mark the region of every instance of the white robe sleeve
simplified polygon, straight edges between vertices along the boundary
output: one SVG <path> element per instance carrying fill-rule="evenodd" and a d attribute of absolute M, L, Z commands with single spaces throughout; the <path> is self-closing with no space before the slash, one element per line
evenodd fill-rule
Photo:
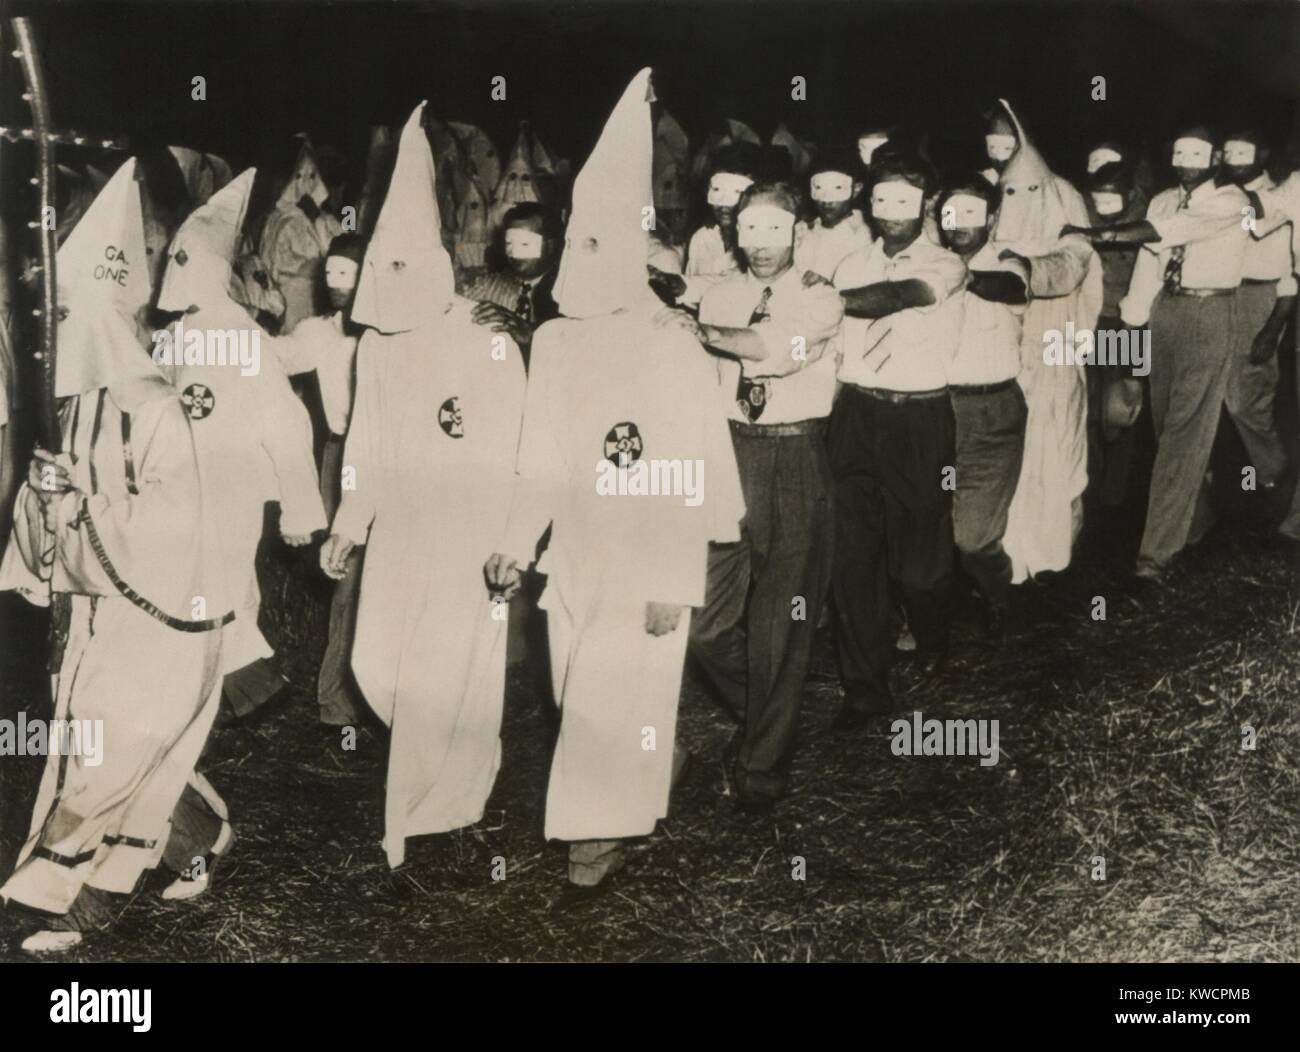
<path fill-rule="evenodd" d="M 42 553 L 50 552 L 53 541 L 50 532 L 46 529 L 40 512 L 39 499 L 25 481 L 19 488 L 14 505 L 13 530 L 0 562 L 0 591 L 16 591 L 34 605 L 46 607 L 50 602 L 49 568 L 42 565 Z"/>
<path fill-rule="evenodd" d="M 566 489 L 567 473 L 563 456 L 552 426 L 549 409 L 549 385 L 564 351 L 558 338 L 564 325 L 563 321 L 543 324 L 534 335 L 516 469 L 515 485 L 504 543 L 504 552 L 522 566 L 532 563 L 538 541 L 556 514 Z"/>
<path fill-rule="evenodd" d="M 1035 298 L 1052 298 L 1068 295 L 1080 287 L 1086 278 L 1094 252 L 1090 244 L 1081 236 L 1071 235 L 1062 239 L 1054 249 L 1042 255 L 1032 257 L 1030 271 L 1030 293 Z"/>
<path fill-rule="evenodd" d="M 712 361 L 702 356 L 695 340 L 684 333 L 674 331 L 664 335 L 680 345 L 655 350 L 666 358 L 682 362 L 683 387 L 694 395 L 681 401 L 677 432 L 694 432 L 698 437 L 694 457 L 699 460 L 697 481 L 700 503 L 693 508 L 678 497 L 659 497 L 653 511 L 645 516 L 639 545 L 645 601 L 696 607 L 704 604 L 709 541 L 727 542 L 739 540 L 739 523 L 744 514 L 744 503 L 728 419 L 730 399 L 723 397 Z"/>
<path fill-rule="evenodd" d="M 709 513 L 708 540 L 717 543 L 731 543 L 740 540 L 740 524 L 746 510 L 729 420 L 733 397 L 727 389 L 716 383 L 716 369 L 711 359 L 703 359 L 702 383 L 706 385 L 706 411 L 708 415 L 705 441 L 708 484 L 704 494 Z"/>
<path fill-rule="evenodd" d="M 290 333 L 273 338 L 272 347 L 284 373 L 290 377 L 317 369 L 327 346 L 329 319 L 313 317 L 300 322 Z"/>
<path fill-rule="evenodd" d="M 383 366 L 384 352 L 373 343 L 376 338 L 369 331 L 362 337 L 357 353 L 357 378 L 355 400 L 344 452 L 344 470 L 352 472 L 353 486 L 343 488 L 341 500 L 330 531 L 356 544 L 365 544 L 376 512 L 379 488 L 388 484 L 384 461 L 384 427 L 385 411 Z"/>
<path fill-rule="evenodd" d="M 136 492 L 111 498 L 107 493 L 87 494 L 75 490 L 64 497 L 59 507 L 54 539 L 56 561 L 69 592 L 94 596 L 117 596 L 120 592 L 97 556 L 85 519 L 89 520 L 118 577 L 173 615 L 182 613 L 189 598 L 188 585 L 199 582 L 194 571 L 201 561 L 200 545 L 202 497 L 197 459 L 188 424 L 178 407 L 168 404 L 153 413 L 139 413 L 133 418 L 138 426 L 155 421 L 148 431 L 136 426 L 133 442 L 137 459 Z"/>
<path fill-rule="evenodd" d="M 276 478 L 281 510 L 281 532 L 291 534 L 307 534 L 325 528 L 328 522 L 321 497 L 313 451 L 311 418 L 306 408 L 294 392 L 279 364 L 279 354 L 273 350 L 270 362 L 265 362 L 254 382 L 258 384 L 260 423 L 262 427 L 261 443 L 269 458 Z"/>

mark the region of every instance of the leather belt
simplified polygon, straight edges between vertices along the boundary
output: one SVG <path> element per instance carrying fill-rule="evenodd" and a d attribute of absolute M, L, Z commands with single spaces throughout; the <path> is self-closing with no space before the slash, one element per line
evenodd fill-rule
<path fill-rule="evenodd" d="M 1275 278 L 1242 278 L 1241 285 L 1276 285 L 1279 279 Z"/>
<path fill-rule="evenodd" d="M 825 418 L 814 418 L 808 420 L 789 423 L 770 424 L 742 422 L 734 419 L 729 420 L 732 430 L 748 437 L 784 437 L 800 435 L 819 434 L 825 429 Z"/>
<path fill-rule="evenodd" d="M 1191 289 L 1182 287 L 1171 290 L 1166 290 L 1172 295 L 1185 297 L 1204 298 L 1231 295 L 1237 290 L 1234 288 L 1216 289 Z"/>
<path fill-rule="evenodd" d="M 864 387 L 849 382 L 846 386 L 859 393 L 877 400 L 898 404 L 914 401 L 930 400 L 943 397 L 947 397 L 949 388 L 945 387 L 921 391 L 910 391 L 906 392 Z"/>
<path fill-rule="evenodd" d="M 985 384 L 950 384 L 948 390 L 954 394 L 985 394 L 998 392 L 1009 388 L 1017 382 L 1014 377 L 1002 381 Z"/>

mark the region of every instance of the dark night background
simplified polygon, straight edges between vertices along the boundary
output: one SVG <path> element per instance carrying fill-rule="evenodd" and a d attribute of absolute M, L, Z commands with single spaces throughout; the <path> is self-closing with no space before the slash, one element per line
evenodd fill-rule
<path fill-rule="evenodd" d="M 56 123 L 100 134 L 131 135 L 135 146 L 173 142 L 220 152 L 238 167 L 256 161 L 298 129 L 332 143 L 359 163 L 370 123 L 397 123 L 424 96 L 437 116 L 479 123 L 508 153 L 518 120 L 530 118 L 546 146 L 580 165 L 625 82 L 643 64 L 655 67 L 657 94 L 696 140 L 726 116 L 746 120 L 766 139 L 782 119 L 800 136 L 813 142 L 850 141 L 862 119 L 891 116 L 931 133 L 930 151 L 943 168 L 964 167 L 976 158 L 981 112 L 998 94 L 1010 99 L 1060 171 L 1075 175 L 1091 142 L 1110 135 L 1163 152 L 1163 142 L 1183 119 L 1205 117 L 1223 126 L 1260 121 L 1284 143 L 1295 138 L 1300 9 L 1294 2 L 936 2 L 893 3 L 838 0 L 699 0 L 524 3 L 497 0 L 424 2 L 236 0 L 220 2 L 46 0 L 12 7 L 34 16 L 45 43 Z M 0 107 L 8 124 L 22 121 L 13 80 Z M 190 101 L 191 76 L 207 77 L 207 102 Z M 790 78 L 807 77 L 808 101 L 790 100 Z M 490 80 L 507 77 L 508 100 L 490 101 Z M 1107 101 L 1091 100 L 1091 77 L 1107 78 Z"/>

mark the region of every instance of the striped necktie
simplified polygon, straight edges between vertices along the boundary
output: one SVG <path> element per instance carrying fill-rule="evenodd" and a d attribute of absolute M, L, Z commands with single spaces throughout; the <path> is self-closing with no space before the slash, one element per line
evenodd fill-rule
<path fill-rule="evenodd" d="M 739 379 L 736 397 L 739 410 L 750 422 L 756 421 L 762 414 L 767 404 L 769 391 L 769 383 L 766 379 L 751 380 L 744 376 L 742 364 L 742 372 Z M 772 292 L 771 286 L 764 286 L 759 302 L 752 312 L 748 324 L 753 326 L 769 319 L 769 304 Z"/>

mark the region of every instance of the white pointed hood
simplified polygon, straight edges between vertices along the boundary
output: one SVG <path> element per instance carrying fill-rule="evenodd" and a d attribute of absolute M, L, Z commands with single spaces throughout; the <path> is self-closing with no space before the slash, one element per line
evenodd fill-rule
<path fill-rule="evenodd" d="M 553 293 L 561 312 L 568 317 L 587 319 L 656 300 L 648 285 L 646 268 L 648 236 L 642 225 L 645 209 L 652 205 L 652 159 L 653 145 L 650 106 L 650 68 L 644 68 L 632 79 L 610 116 L 597 143 L 574 183 L 572 212 Z"/>
<path fill-rule="evenodd" d="M 151 297 L 139 189 L 135 176 L 136 161 L 132 158 L 123 164 L 92 203 L 55 256 L 60 318 L 57 327 L 55 396 L 62 399 L 107 386 L 119 407 L 129 412 L 169 388 L 150 357 L 137 318 Z"/>
<path fill-rule="evenodd" d="M 442 242 L 440 216 L 436 196 L 436 173 L 433 155 L 421 121 L 426 103 L 422 102 L 412 113 L 402 131 L 391 181 L 362 265 L 351 320 L 389 334 L 415 329 L 445 312 L 456 294 L 453 264 Z"/>
<path fill-rule="evenodd" d="M 535 202 L 539 200 L 535 180 L 536 172 L 533 161 L 530 132 L 527 122 L 521 122 L 514 148 L 496 187 L 493 200 L 495 205 L 510 205 L 522 202 Z"/>
<path fill-rule="evenodd" d="M 457 233 L 456 248 L 457 261 L 465 268 L 482 268 L 485 264 L 486 254 L 490 239 L 489 208 L 486 197 L 475 179 L 465 182 L 457 217 L 456 229 Z"/>
<path fill-rule="evenodd" d="M 1072 185 L 1053 173 L 1040 153 L 1027 136 L 1019 118 L 1006 100 L 998 99 L 1016 129 L 1020 145 L 1005 167 L 999 180 L 1002 196 L 996 227 L 993 236 L 994 240 L 1010 242 L 1055 241 L 1063 225 L 1088 226 L 1085 202 Z"/>
<path fill-rule="evenodd" d="M 554 176 L 557 170 L 557 166 L 549 151 L 545 148 L 533 127 L 525 121 L 529 134 L 531 162 L 534 172 Z"/>
<path fill-rule="evenodd" d="M 316 184 L 323 182 L 314 146 L 306 133 L 298 133 L 296 137 L 301 141 L 294 166 L 285 185 L 280 192 L 278 203 L 284 206 L 296 206 L 304 194 L 311 194 L 314 187 L 302 188 L 298 186 L 298 172 L 308 161 L 315 172 Z"/>
<path fill-rule="evenodd" d="M 214 195 L 185 220 L 169 246 L 167 263 L 157 305 L 164 311 L 189 311 L 191 307 L 215 309 L 233 301 L 230 296 L 232 262 L 236 255 L 256 169 L 248 168 Z"/>

